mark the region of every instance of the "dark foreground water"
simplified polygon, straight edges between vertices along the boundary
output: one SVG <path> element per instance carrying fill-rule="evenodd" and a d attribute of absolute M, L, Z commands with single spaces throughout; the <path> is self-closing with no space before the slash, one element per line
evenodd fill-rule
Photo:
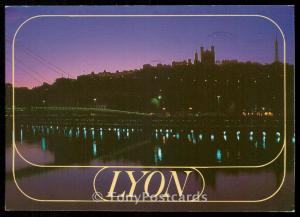
<path fill-rule="evenodd" d="M 227 210 L 293 210 L 293 184 L 293 149 L 295 142 L 294 132 L 287 132 L 287 152 L 286 165 L 282 154 L 278 156 L 283 146 L 284 133 L 281 127 L 263 128 L 252 128 L 246 127 L 238 129 L 228 128 L 182 129 L 158 129 L 115 128 L 87 128 L 47 126 L 18 126 L 16 130 L 16 146 L 20 154 L 31 163 L 42 165 L 84 165 L 107 166 L 128 165 L 132 167 L 137 166 L 197 166 L 205 178 L 205 187 L 204 192 L 209 200 L 258 200 L 267 197 L 277 190 L 283 179 L 285 178 L 283 187 L 275 197 L 263 203 L 202 203 L 166 205 L 152 203 L 135 205 L 128 203 L 119 204 L 84 203 L 36 202 L 23 196 L 16 187 L 12 177 L 12 149 L 10 137 L 7 137 L 6 154 L 6 209 L 106 209 L 118 209 L 155 210 L 159 209 L 170 210 L 212 210 L 216 209 Z M 15 172 L 17 182 L 22 190 L 32 197 L 45 200 L 90 200 L 94 191 L 92 183 L 95 175 L 101 168 L 45 168 L 32 166 L 16 155 L 15 162 Z M 263 167 L 255 168 L 201 168 L 201 166 L 257 166 L 265 164 L 278 157 L 274 162 Z M 107 187 L 112 181 L 108 175 L 100 179 Z M 159 183 L 155 178 L 150 188 L 156 188 Z M 197 182 L 199 177 L 191 181 L 190 186 Z M 284 177 L 284 164 L 287 172 Z M 182 174 L 178 176 L 182 180 Z"/>

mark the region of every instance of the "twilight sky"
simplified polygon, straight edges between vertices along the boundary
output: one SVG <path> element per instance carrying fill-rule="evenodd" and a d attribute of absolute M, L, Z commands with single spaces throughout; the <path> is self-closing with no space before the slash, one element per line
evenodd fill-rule
<path fill-rule="evenodd" d="M 264 63 L 271 63 L 274 59 L 274 41 L 277 34 L 279 46 L 279 59 L 283 60 L 283 44 L 280 32 L 272 23 L 262 18 L 254 17 L 123 17 L 74 18 L 55 17 L 45 17 L 31 20 L 22 27 L 16 38 L 15 61 L 16 66 L 15 73 L 15 82 L 16 86 L 34 87 L 40 85 L 44 81 L 51 83 L 63 74 L 75 78 L 79 75 L 93 72 L 98 73 L 104 70 L 112 72 L 140 68 L 147 63 L 155 65 L 158 63 L 169 64 L 174 60 L 181 60 L 193 58 L 195 50 L 199 50 L 201 45 L 209 49 L 211 45 L 215 46 L 217 60 L 230 59 L 236 59 L 240 61 L 254 61 Z M 270 17 L 279 24 L 285 35 L 287 43 L 287 63 L 294 63 L 294 8 L 290 6 L 33 6 L 19 7 L 6 7 L 6 27 L 5 31 L 6 49 L 6 81 L 11 83 L 11 46 L 13 35 L 20 24 L 30 17 L 42 14 L 258 14 Z"/>

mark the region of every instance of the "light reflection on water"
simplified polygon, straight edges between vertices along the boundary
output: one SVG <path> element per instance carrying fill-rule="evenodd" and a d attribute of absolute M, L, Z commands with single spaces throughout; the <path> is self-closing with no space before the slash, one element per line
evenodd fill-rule
<path fill-rule="evenodd" d="M 42 151 L 45 151 L 46 149 L 46 140 L 44 136 L 43 136 L 41 140 L 41 147 Z"/>
<path fill-rule="evenodd" d="M 48 164 L 54 164 L 107 165 L 181 165 L 185 163 L 189 165 L 195 164 L 200 165 L 217 165 L 260 164 L 273 158 L 278 152 L 282 145 L 283 132 L 277 129 L 191 129 L 144 129 L 122 128 L 97 128 L 61 127 L 34 126 L 36 127 L 25 127 L 17 129 L 20 133 L 16 141 L 21 153 L 29 160 L 35 163 Z M 222 199 L 251 198 L 255 199 L 265 196 L 274 191 L 279 184 L 282 177 L 282 168 L 269 170 L 267 167 L 260 170 L 242 172 L 238 171 L 203 171 L 207 184 L 205 191 L 211 199 Z M 73 195 L 73 198 L 85 196 L 90 196 L 90 186 L 91 180 L 85 177 L 92 178 L 96 171 L 83 170 L 73 171 L 73 169 L 54 170 L 46 173 L 40 171 L 28 173 L 25 167 L 25 172 L 17 170 L 19 181 L 30 192 L 44 198 L 56 199 L 64 197 L 61 192 L 77 192 L 77 189 L 83 189 L 77 195 Z M 52 193 L 49 197 L 47 191 L 40 190 L 35 186 L 46 186 Z M 287 139 L 291 142 L 295 141 L 295 135 L 293 134 Z M 43 162 L 44 156 L 48 156 L 49 162 Z M 248 186 L 244 187 L 238 183 L 243 183 Z M 81 179 L 81 182 L 69 181 Z M 263 183 L 267 183 L 266 187 L 261 187 Z M 61 187 L 62 191 L 56 191 Z"/>
<path fill-rule="evenodd" d="M 218 164 L 231 165 L 258 165 L 271 160 L 275 157 L 282 147 L 282 132 L 277 129 L 220 129 L 149 129 L 119 128 L 103 128 L 35 126 L 19 128 L 19 137 L 16 142 L 19 145 L 32 144 L 36 145 L 40 144 L 41 151 L 49 150 L 55 157 L 55 164 L 83 163 L 88 165 L 90 161 L 96 158 L 100 161 L 106 162 L 118 160 L 125 160 L 144 165 L 212 165 Z M 290 141 L 294 142 L 295 138 L 294 134 Z"/>

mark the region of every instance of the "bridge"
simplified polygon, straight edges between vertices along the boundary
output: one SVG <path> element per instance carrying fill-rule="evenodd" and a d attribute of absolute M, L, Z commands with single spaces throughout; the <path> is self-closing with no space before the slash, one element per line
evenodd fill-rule
<path fill-rule="evenodd" d="M 36 125 L 63 126 L 86 127 L 128 127 L 143 128 L 147 127 L 154 128 L 170 128 L 189 128 L 194 127 L 198 128 L 215 127 L 263 127 L 279 127 L 283 125 L 282 121 L 275 118 L 268 119 L 264 118 L 253 118 L 231 117 L 219 114 L 211 115 L 213 114 L 194 116 L 196 115 L 179 116 L 165 116 L 161 114 L 147 113 L 98 108 L 66 107 L 33 107 L 27 108 L 23 107 L 19 107 L 15 109 L 15 121 L 16 125 Z M 12 108 L 6 108 L 6 121 L 9 126 L 12 120 Z"/>

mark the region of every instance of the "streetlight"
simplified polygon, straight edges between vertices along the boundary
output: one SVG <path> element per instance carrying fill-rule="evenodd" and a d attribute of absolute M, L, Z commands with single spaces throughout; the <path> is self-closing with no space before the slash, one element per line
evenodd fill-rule
<path fill-rule="evenodd" d="M 218 105 L 219 105 L 220 100 L 221 96 L 219 94 L 217 97 Z"/>
<path fill-rule="evenodd" d="M 96 100 L 98 99 L 95 98 L 93 99 L 94 103 L 94 107 L 96 104 Z"/>

